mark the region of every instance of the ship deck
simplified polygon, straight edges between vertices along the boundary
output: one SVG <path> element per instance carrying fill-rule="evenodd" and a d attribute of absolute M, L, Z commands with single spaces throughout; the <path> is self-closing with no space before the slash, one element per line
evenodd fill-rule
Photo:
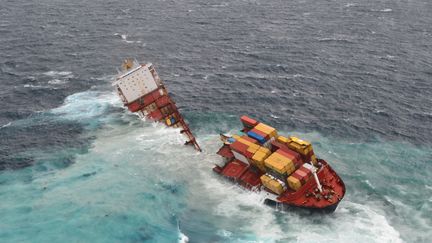
<path fill-rule="evenodd" d="M 314 179 L 311 179 L 297 191 L 295 191 L 289 188 L 283 193 L 277 197 L 277 203 L 282 203 L 298 207 L 323 209 L 329 207 L 336 206 L 343 197 L 345 193 L 345 186 L 342 181 L 326 161 L 319 159 L 318 162 L 322 165 L 317 174 L 324 191 L 333 195 L 329 198 L 325 198 L 321 193 L 317 191 L 317 185 Z M 249 189 L 255 188 L 260 189 L 262 184 L 260 178 L 264 173 L 255 169 L 249 165 L 233 158 L 232 154 L 228 146 L 223 146 L 217 153 L 227 159 L 226 163 L 223 167 L 215 166 L 214 171 L 235 182 Z"/>

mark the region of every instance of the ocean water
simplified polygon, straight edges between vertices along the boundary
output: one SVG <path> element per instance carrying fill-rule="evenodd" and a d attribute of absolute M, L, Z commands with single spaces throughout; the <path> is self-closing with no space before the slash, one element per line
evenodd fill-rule
<path fill-rule="evenodd" d="M 432 26 L 432 5 L 428 0 L 397 1 L 281 1 L 271 0 L 193 1 L 189 0 L 169 1 L 64 1 L 60 0 L 14 1 L 2 0 L 0 4 L 0 156 L 0 242 L 186 242 L 275 242 L 429 242 L 432 236 Z M 220 145 L 218 133 L 240 130 L 238 116 L 247 114 L 279 128 L 281 134 L 300 136 L 313 142 L 316 154 L 330 162 L 347 185 L 347 194 L 334 214 L 326 215 L 278 211 L 264 205 L 262 195 L 246 191 L 216 176 L 211 169 L 221 159 L 215 154 Z M 178 131 L 147 121 L 140 121 L 137 116 L 126 111 L 110 85 L 120 61 L 129 56 L 154 64 L 191 127 L 204 151 L 200 153 L 182 145 L 183 140 Z"/>

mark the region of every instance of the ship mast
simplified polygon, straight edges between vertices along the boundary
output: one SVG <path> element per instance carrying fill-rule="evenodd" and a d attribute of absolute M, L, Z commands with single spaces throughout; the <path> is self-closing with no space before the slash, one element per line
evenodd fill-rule
<path fill-rule="evenodd" d="M 312 165 L 312 169 L 311 171 L 317 184 L 318 189 L 320 192 L 321 193 L 323 192 L 321 183 L 320 182 L 316 172 L 317 172 L 317 168 L 311 163 Z"/>

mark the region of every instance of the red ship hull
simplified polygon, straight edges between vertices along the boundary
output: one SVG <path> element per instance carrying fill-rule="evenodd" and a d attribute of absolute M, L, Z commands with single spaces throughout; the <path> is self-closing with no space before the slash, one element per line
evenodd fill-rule
<path fill-rule="evenodd" d="M 309 211 L 313 211 L 327 213 L 333 212 L 337 207 L 339 203 L 345 195 L 345 186 L 342 180 L 325 160 L 317 159 L 321 166 L 317 172 L 317 175 L 324 191 L 331 191 L 333 196 L 330 198 L 325 198 L 318 192 L 317 185 L 315 180 L 310 180 L 297 191 L 289 189 L 279 195 L 274 194 L 270 191 L 263 187 L 260 178 L 265 173 L 259 170 L 254 167 L 235 159 L 228 145 L 224 144 L 217 153 L 226 159 L 224 166 L 217 166 L 213 168 L 215 172 L 247 189 L 255 191 L 264 191 L 272 196 L 264 200 L 264 204 L 280 209 L 287 210 L 295 208 L 298 209 L 306 209 Z"/>

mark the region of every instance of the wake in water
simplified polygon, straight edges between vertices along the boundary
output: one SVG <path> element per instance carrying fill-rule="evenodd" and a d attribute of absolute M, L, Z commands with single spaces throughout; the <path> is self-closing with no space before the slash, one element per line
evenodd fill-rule
<path fill-rule="evenodd" d="M 181 243 L 185 243 L 189 242 L 189 238 L 182 232 L 181 233 L 180 227 L 180 223 L 178 220 L 178 231 L 179 235 L 178 242 Z"/>

